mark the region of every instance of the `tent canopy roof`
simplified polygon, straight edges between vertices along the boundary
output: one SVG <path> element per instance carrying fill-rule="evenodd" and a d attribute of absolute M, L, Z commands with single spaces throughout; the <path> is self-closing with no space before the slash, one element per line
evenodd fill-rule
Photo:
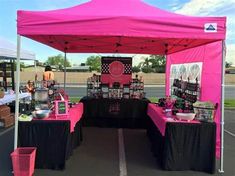
<path fill-rule="evenodd" d="M 17 58 L 17 49 L 16 45 L 3 38 L 0 37 L 0 59 L 5 59 L 3 60 L 9 59 L 13 59 L 13 60 Z M 27 50 L 23 49 L 21 49 L 21 54 L 20 52 L 21 60 L 36 60 L 36 58 L 35 54 Z"/>
<path fill-rule="evenodd" d="M 74 53 L 126 53 L 149 54 L 161 54 L 172 53 L 197 46 L 225 39 L 226 21 L 226 17 L 192 17 L 171 13 L 149 5 L 140 0 L 120 0 L 116 1 L 104 0 L 93 0 L 88 2 L 71 8 L 48 11 L 18 11 L 17 26 L 18 34 L 32 39 L 50 46 L 59 50 Z M 216 30 L 212 31 L 211 30 L 205 31 L 205 27 L 211 23 Z"/>

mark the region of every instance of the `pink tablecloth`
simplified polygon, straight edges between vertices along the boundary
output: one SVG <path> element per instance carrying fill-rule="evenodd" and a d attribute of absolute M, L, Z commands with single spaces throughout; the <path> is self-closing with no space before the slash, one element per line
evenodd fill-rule
<path fill-rule="evenodd" d="M 154 123 L 158 128 L 160 132 L 163 135 L 161 136 L 165 136 L 166 123 L 201 123 L 198 121 L 194 120 L 189 122 L 187 121 L 181 121 L 176 119 L 175 116 L 171 116 L 174 118 L 167 118 L 164 113 L 162 107 L 159 107 L 155 104 L 150 104 L 148 105 L 148 109 L 147 113 L 150 118 L 151 118 Z"/>
<path fill-rule="evenodd" d="M 70 122 L 70 131 L 71 133 L 74 132 L 74 128 L 77 122 L 82 118 L 83 112 L 83 103 L 80 103 L 71 108 L 69 108 L 69 115 L 67 116 L 56 118 L 54 114 L 52 114 L 47 118 L 42 120 L 69 120 Z"/>

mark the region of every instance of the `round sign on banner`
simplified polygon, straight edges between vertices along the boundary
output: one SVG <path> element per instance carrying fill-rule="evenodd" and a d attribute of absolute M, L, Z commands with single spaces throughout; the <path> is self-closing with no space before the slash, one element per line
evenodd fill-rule
<path fill-rule="evenodd" d="M 116 77 L 117 77 L 121 76 L 124 72 L 124 66 L 122 62 L 118 61 L 115 61 L 111 63 L 109 67 L 109 71 L 111 75 L 111 76 Z"/>

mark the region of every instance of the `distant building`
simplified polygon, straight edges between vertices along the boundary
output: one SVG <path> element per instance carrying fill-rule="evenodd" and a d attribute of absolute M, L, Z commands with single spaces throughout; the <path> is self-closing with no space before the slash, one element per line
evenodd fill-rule
<path fill-rule="evenodd" d="M 45 70 L 45 66 L 39 65 L 38 64 L 35 68 L 35 65 L 27 65 L 29 66 L 25 66 L 25 68 L 21 68 L 23 69 L 21 70 L 26 72 L 27 71 L 31 71 L 44 72 Z M 54 66 L 50 66 L 52 67 L 52 71 L 59 71 L 57 70 L 59 69 Z"/>
<path fill-rule="evenodd" d="M 235 74 L 235 68 L 233 67 L 229 68 L 228 67 L 225 71 L 226 74 Z"/>
<path fill-rule="evenodd" d="M 69 72 L 89 72 L 90 70 L 90 66 L 82 65 L 83 66 L 78 66 L 66 67 L 66 71 Z M 63 70 L 64 72 L 64 69 Z"/>

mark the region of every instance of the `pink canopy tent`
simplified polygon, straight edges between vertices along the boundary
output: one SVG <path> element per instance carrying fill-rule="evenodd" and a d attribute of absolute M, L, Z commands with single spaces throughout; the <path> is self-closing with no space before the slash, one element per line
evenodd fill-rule
<path fill-rule="evenodd" d="M 166 93 L 169 94 L 169 72 L 171 64 L 178 63 L 199 61 L 203 62 L 202 80 L 201 87 L 202 93 L 201 100 L 210 100 L 221 105 L 221 110 L 216 114 L 217 130 L 217 156 L 219 157 L 221 148 L 221 166 L 220 171 L 223 172 L 223 147 L 220 142 L 223 137 L 223 76 L 224 62 L 222 53 L 226 32 L 226 17 L 195 17 L 187 16 L 171 13 L 149 5 L 140 0 L 120 0 L 116 1 L 104 0 L 93 0 L 86 3 L 70 8 L 48 11 L 18 11 L 17 18 L 18 45 L 20 50 L 20 35 L 45 44 L 66 53 L 124 53 L 147 54 L 154 54 L 167 55 L 167 66 Z M 17 125 L 18 108 L 16 100 L 16 123 Z M 15 148 L 17 141 L 17 126 L 16 124 L 15 143 Z M 220 121 L 222 129 L 220 138 Z"/>
<path fill-rule="evenodd" d="M 84 53 L 88 52 L 101 53 L 130 53 L 159 54 L 172 53 L 197 46 L 225 39 L 225 24 L 226 18 L 222 17 L 190 17 L 176 14 L 164 11 L 149 5 L 139 0 L 120 0 L 116 1 L 102 0 L 94 0 L 71 8 L 57 10 L 40 12 L 24 11 L 18 11 L 17 26 L 18 34 L 40 42 L 62 51 L 73 53 Z M 217 32 L 208 33 L 204 32 L 204 25 L 208 23 L 217 23 Z"/>

